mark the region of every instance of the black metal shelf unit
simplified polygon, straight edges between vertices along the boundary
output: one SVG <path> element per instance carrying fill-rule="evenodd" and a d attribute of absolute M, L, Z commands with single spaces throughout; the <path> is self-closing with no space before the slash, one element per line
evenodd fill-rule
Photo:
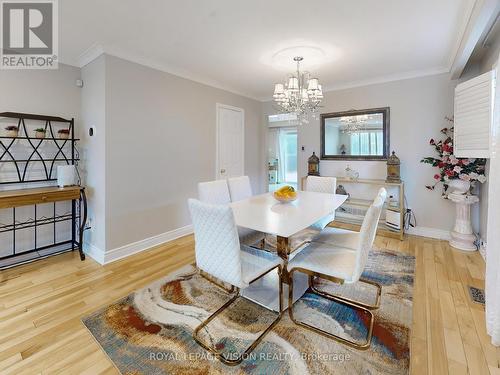
<path fill-rule="evenodd" d="M 15 119 L 17 123 L 18 136 L 0 136 L 0 185 L 9 185 L 13 187 L 19 184 L 29 185 L 35 183 L 39 185 L 52 186 L 57 179 L 54 172 L 56 165 L 76 165 L 80 159 L 75 143 L 80 139 L 75 138 L 74 119 L 65 119 L 61 117 L 9 112 L 4 112 L 0 114 L 0 119 Z M 64 252 L 79 249 L 81 259 L 85 260 L 85 256 L 82 249 L 83 235 L 87 214 L 87 205 L 84 187 L 80 187 L 80 194 L 79 199 L 71 199 L 71 211 L 57 214 L 56 202 L 53 203 L 51 216 L 37 217 L 38 205 L 34 204 L 34 217 L 30 217 L 20 221 L 16 219 L 16 207 L 12 207 L 12 222 L 0 224 L 0 234 L 12 233 L 12 248 L 7 252 L 5 248 L 0 250 L 0 269 L 6 268 Z M 16 235 L 20 230 L 34 228 L 32 241 L 34 247 L 20 251 L 16 247 Z M 43 138 L 31 137 L 26 123 L 28 120 L 42 122 L 47 136 Z M 71 239 L 58 239 L 57 223 L 71 222 Z M 47 245 L 47 237 L 41 245 L 38 236 L 38 229 L 52 226 L 51 243 Z M 16 178 L 5 178 L 1 168 L 8 164 L 14 164 Z M 49 157 L 43 156 L 40 147 L 47 143 L 51 144 L 54 151 Z M 20 141 L 26 150 L 21 158 L 12 149 Z M 39 166 L 41 175 L 30 179 L 29 169 L 34 166 Z M 56 129 L 67 129 L 70 135 L 66 138 L 56 138 Z"/>

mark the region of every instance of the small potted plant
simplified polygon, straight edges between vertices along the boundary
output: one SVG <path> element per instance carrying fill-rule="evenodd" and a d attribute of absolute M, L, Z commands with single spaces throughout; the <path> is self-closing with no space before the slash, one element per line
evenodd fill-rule
<path fill-rule="evenodd" d="M 62 129 L 58 130 L 58 137 L 61 139 L 67 139 L 69 138 L 70 130 L 68 129 Z"/>
<path fill-rule="evenodd" d="M 39 128 L 35 129 L 35 137 L 41 139 L 45 138 L 46 133 L 46 129 L 42 128 Z"/>
<path fill-rule="evenodd" d="M 16 137 L 18 136 L 18 132 L 19 130 L 17 126 L 12 125 L 10 126 L 5 127 L 6 132 L 6 136 L 11 137 Z"/>

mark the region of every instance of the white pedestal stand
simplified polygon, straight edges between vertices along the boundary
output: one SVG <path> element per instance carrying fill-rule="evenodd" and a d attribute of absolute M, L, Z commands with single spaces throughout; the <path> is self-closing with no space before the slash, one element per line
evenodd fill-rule
<path fill-rule="evenodd" d="M 448 198 L 456 204 L 456 219 L 454 227 L 451 233 L 451 239 L 448 244 L 457 249 L 467 251 L 476 251 L 477 249 L 474 243 L 476 237 L 473 233 L 471 221 L 471 216 L 470 209 L 471 205 L 479 202 L 479 198 L 477 196 L 454 193 L 449 193 Z"/>

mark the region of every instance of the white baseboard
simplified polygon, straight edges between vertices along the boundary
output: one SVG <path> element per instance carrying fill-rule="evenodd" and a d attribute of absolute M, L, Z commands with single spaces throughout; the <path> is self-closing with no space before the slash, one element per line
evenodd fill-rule
<path fill-rule="evenodd" d="M 440 229 L 418 226 L 414 227 L 410 227 L 408 231 L 405 232 L 409 234 L 413 235 L 432 238 L 436 239 L 445 240 L 449 240 L 450 238 L 450 231 Z"/>
<path fill-rule="evenodd" d="M 183 236 L 193 233 L 192 225 L 188 225 L 183 227 L 148 238 L 129 244 L 110 250 L 105 253 L 105 263 L 107 264 L 139 252 L 146 250 L 150 248 L 176 239 Z"/>
<path fill-rule="evenodd" d="M 107 264 L 151 248 L 176 239 L 194 232 L 191 224 L 183 227 L 135 242 L 105 252 L 98 248 L 92 245 L 86 244 L 85 249 L 85 253 L 101 264 Z"/>
<path fill-rule="evenodd" d="M 105 252 L 101 249 L 97 247 L 92 244 L 86 243 L 84 243 L 84 253 L 92 258 L 97 262 L 102 265 L 104 264 L 105 260 Z"/>
<path fill-rule="evenodd" d="M 91 244 L 85 244 L 85 253 L 96 261 L 101 264 L 107 264 L 162 244 L 193 233 L 192 225 L 188 225 L 183 227 L 148 238 L 119 247 L 106 252 Z M 445 240 L 450 240 L 450 232 L 445 230 L 418 226 L 417 227 L 409 229 L 406 233 L 413 235 L 438 239 Z"/>

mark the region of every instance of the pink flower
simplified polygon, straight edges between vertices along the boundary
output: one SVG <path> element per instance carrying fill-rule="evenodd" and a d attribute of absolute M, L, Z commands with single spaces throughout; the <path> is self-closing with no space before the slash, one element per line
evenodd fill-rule
<path fill-rule="evenodd" d="M 434 179 L 439 180 L 440 179 L 440 175 L 439 174 L 435 174 L 434 177 Z"/>
<path fill-rule="evenodd" d="M 470 159 L 461 159 L 462 165 L 466 165 L 465 166 L 470 164 Z"/>
<path fill-rule="evenodd" d="M 466 181 L 470 181 L 470 176 L 466 174 L 461 174 L 460 173 L 459 178 L 462 180 Z"/>
<path fill-rule="evenodd" d="M 453 155 L 450 156 L 450 161 L 452 165 L 454 165 L 458 164 L 458 159 Z"/>
<path fill-rule="evenodd" d="M 462 168 L 458 166 L 455 166 L 453 169 L 454 172 L 459 173 L 462 171 Z"/>

